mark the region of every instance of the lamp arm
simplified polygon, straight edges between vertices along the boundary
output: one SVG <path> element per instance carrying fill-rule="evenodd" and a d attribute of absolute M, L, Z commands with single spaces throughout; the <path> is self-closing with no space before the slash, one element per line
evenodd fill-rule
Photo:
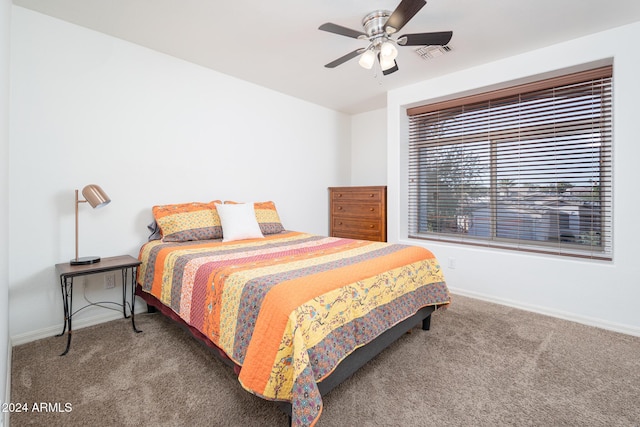
<path fill-rule="evenodd" d="M 79 190 L 76 189 L 75 192 L 75 261 L 78 261 L 79 257 L 78 242 L 78 233 L 79 229 L 78 222 L 78 209 L 79 203 L 87 202 L 87 200 L 80 200 L 78 196 L 79 196 Z"/>
<path fill-rule="evenodd" d="M 79 201 L 78 194 L 79 192 L 76 188 L 75 193 L 75 260 L 78 261 L 78 209 Z"/>

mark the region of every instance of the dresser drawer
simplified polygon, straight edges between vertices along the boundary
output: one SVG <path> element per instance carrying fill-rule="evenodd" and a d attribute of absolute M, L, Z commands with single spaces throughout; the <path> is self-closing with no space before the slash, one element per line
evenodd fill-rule
<path fill-rule="evenodd" d="M 385 242 L 386 240 L 378 233 L 372 233 L 349 231 L 335 231 L 332 237 L 345 238 L 357 240 L 363 240 L 372 241 Z"/>
<path fill-rule="evenodd" d="M 332 205 L 332 215 L 337 216 L 371 218 L 381 218 L 382 204 L 380 203 L 365 203 L 365 202 L 358 204 L 349 203 L 341 201 L 335 201 Z"/>
<path fill-rule="evenodd" d="M 342 217 L 333 217 L 333 230 L 337 232 L 342 232 L 346 231 L 353 232 L 364 232 L 368 234 L 380 234 L 382 227 L 382 225 L 380 220 L 351 219 Z"/>
<path fill-rule="evenodd" d="M 379 202 L 382 201 L 382 192 L 378 190 L 372 190 L 368 191 L 364 190 L 350 190 L 342 191 L 338 190 L 332 192 L 332 200 L 337 201 L 346 199 L 356 201 L 375 201 Z"/>

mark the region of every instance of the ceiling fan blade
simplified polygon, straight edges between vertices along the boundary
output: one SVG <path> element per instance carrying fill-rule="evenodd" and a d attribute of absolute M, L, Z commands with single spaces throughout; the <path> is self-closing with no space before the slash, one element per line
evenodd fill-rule
<path fill-rule="evenodd" d="M 390 74 L 399 70 L 398 66 L 396 61 L 394 59 L 394 66 L 386 70 L 384 70 L 382 71 L 385 76 Z"/>
<path fill-rule="evenodd" d="M 392 34 L 398 31 L 406 25 L 420 9 L 426 5 L 426 0 L 402 0 L 395 10 L 393 12 L 386 22 L 384 28 L 387 34 Z"/>
<path fill-rule="evenodd" d="M 439 45 L 444 45 L 448 44 L 452 37 L 452 31 L 447 31 L 443 32 L 420 33 L 412 34 L 407 34 L 402 36 L 398 38 L 397 43 L 402 46 L 416 46 Z"/>
<path fill-rule="evenodd" d="M 366 50 L 367 49 L 361 48 L 360 48 L 349 53 L 325 65 L 326 68 L 334 68 L 339 65 L 340 65 L 345 62 L 358 56 Z"/>
<path fill-rule="evenodd" d="M 336 24 L 330 23 L 326 23 L 321 25 L 318 29 L 324 31 L 353 38 L 358 38 L 363 36 L 367 39 L 367 35 L 363 32 L 347 28 Z"/>

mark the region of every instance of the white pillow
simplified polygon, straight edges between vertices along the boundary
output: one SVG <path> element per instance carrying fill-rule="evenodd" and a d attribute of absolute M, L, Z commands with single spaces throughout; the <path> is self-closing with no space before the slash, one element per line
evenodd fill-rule
<path fill-rule="evenodd" d="M 223 242 L 238 240 L 264 237 L 257 221 L 253 203 L 246 203 L 242 204 L 216 204 L 216 208 L 219 215 L 223 232 Z"/>

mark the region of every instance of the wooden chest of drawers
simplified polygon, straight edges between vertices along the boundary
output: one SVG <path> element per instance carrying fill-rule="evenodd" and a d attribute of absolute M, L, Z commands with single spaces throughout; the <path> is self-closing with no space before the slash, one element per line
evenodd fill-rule
<path fill-rule="evenodd" d="M 386 241 L 387 237 L 386 216 L 386 186 L 362 186 L 358 187 L 329 187 L 330 207 L 330 236 L 377 241 Z"/>

